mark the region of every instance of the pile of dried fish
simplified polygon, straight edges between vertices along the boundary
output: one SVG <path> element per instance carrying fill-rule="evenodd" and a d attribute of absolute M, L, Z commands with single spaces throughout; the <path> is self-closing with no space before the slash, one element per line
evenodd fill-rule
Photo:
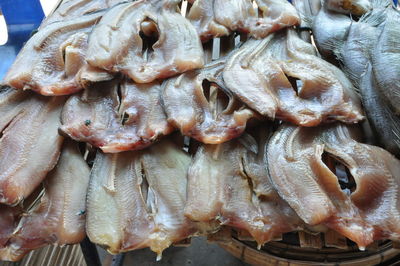
<path fill-rule="evenodd" d="M 64 0 L 26 44 L 6 76 L 0 90 L 0 260 L 17 261 L 30 251 L 49 244 L 64 245 L 78 243 L 87 235 L 91 241 L 114 253 L 149 247 L 160 256 L 171 245 L 199 235 L 215 236 L 223 232 L 256 241 L 259 247 L 289 232 L 302 231 L 321 233 L 334 231 L 356 243 L 361 251 L 378 239 L 400 240 L 400 161 L 395 157 L 400 155 L 400 119 L 399 115 L 400 81 L 400 12 L 385 0 L 340 1 L 298 0 L 291 4 L 285 0 L 143 0 L 133 1 L 111 0 Z M 369 123 L 364 122 L 364 110 Z"/>

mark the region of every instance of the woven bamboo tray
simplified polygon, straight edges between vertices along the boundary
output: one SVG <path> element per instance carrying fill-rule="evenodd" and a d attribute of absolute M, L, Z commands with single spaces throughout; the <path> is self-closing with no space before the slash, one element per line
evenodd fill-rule
<path fill-rule="evenodd" d="M 24 257 L 21 261 L 17 263 L 9 262 L 0 262 L 0 266 L 57 266 L 87 266 L 81 248 L 79 244 L 76 245 L 69 245 L 64 247 L 54 246 L 47 246 L 37 250 L 31 252 Z"/>
<path fill-rule="evenodd" d="M 337 242 L 342 246 L 341 248 L 333 247 L 327 247 L 327 234 L 312 235 L 304 232 L 292 233 L 284 235 L 282 241 L 274 241 L 266 244 L 259 251 L 254 242 L 240 240 L 236 238 L 232 238 L 231 242 L 223 243 L 219 245 L 236 257 L 247 263 L 254 265 L 266 266 L 275 265 L 301 266 L 308 265 L 335 265 L 352 266 L 387 265 L 400 265 L 400 248 L 398 244 L 390 241 L 385 241 L 374 243 L 374 245 L 367 247 L 367 251 L 359 251 L 353 242 L 352 244 L 344 238 L 344 243 L 341 239 Z M 296 240 L 296 235 L 298 235 L 299 240 Z"/>

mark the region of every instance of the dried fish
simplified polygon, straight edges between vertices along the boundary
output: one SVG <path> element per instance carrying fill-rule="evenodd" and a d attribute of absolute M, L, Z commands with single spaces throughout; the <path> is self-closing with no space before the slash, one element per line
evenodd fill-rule
<path fill-rule="evenodd" d="M 356 133 L 346 126 L 339 124 L 314 129 L 283 125 L 275 134 L 268 145 L 268 165 L 272 180 L 279 193 L 306 223 L 313 225 L 323 224 L 335 230 L 357 243 L 360 249 L 364 248 L 375 240 L 386 238 L 399 239 L 400 206 L 398 201 L 399 187 L 400 165 L 398 160 L 388 152 L 380 148 L 356 142 Z M 338 181 L 339 177 L 324 163 L 323 156 L 324 152 L 331 155 L 346 166 L 355 182 L 355 188 L 342 190 Z"/>
<path fill-rule="evenodd" d="M 394 114 L 386 102 L 377 91 L 379 87 L 378 85 L 370 64 L 368 64 L 366 73 L 361 77 L 360 92 L 362 96 L 362 100 L 365 107 L 365 111 L 374 132 L 380 145 L 393 154 L 399 156 L 400 154 L 400 117 Z"/>
<path fill-rule="evenodd" d="M 215 37 L 219 37 L 228 35 L 233 31 L 237 31 L 247 33 L 251 36 L 257 38 L 265 38 L 269 33 L 274 32 L 283 28 L 298 25 L 300 20 L 293 6 L 285 0 L 256 0 L 257 8 L 254 8 L 251 0 L 234 0 L 230 1 L 218 0 L 196 0 L 191 8 L 187 17 L 196 28 L 203 42 Z"/>
<path fill-rule="evenodd" d="M 149 247 L 161 257 L 162 251 L 174 243 L 189 237 L 197 232 L 196 226 L 182 215 L 186 199 L 186 175 L 191 160 L 189 156 L 169 140 L 164 140 L 146 150 L 114 154 L 106 154 L 98 153 L 92 170 L 87 203 L 88 212 L 86 230 L 91 241 L 106 247 L 110 253 L 114 253 Z"/>
<path fill-rule="evenodd" d="M 215 144 L 225 142 L 242 134 L 245 129 L 247 121 L 251 118 L 255 116 L 254 112 L 243 105 L 226 89 L 221 77 L 222 71 L 225 65 L 225 58 L 206 65 L 203 69 L 184 73 L 177 77 L 169 79 L 164 83 L 163 94 L 163 104 L 168 117 L 168 121 L 176 127 L 180 129 L 183 135 L 189 136 L 199 141 L 206 143 Z"/>
<path fill-rule="evenodd" d="M 11 205 L 15 205 L 27 198 L 34 189 L 42 182 L 46 175 L 55 165 L 58 159 L 63 139 L 58 133 L 58 128 L 60 125 L 60 117 L 61 109 L 65 101 L 65 97 L 45 97 L 30 94 L 28 99 L 21 101 L 18 106 L 18 113 L 13 110 L 5 113 L 5 117 L 9 118 L 4 125 L 8 125 L 3 129 L 0 139 L 0 203 Z M 4 109 L 1 104 L 9 104 L 6 102 L 0 103 L 0 109 Z"/>
<path fill-rule="evenodd" d="M 385 49 L 383 43 L 387 43 L 389 38 L 382 38 L 384 28 L 391 29 L 395 28 L 389 22 L 395 20 L 396 15 L 389 19 L 388 13 L 390 9 L 387 6 L 385 1 L 378 1 L 374 3 L 373 9 L 362 17 L 357 21 L 352 21 L 348 28 L 344 27 L 346 34 L 336 34 L 334 26 L 329 28 L 320 25 L 320 21 L 315 21 L 314 26 L 314 33 L 317 44 L 323 50 L 327 49 L 333 51 L 342 64 L 345 72 L 355 85 L 360 93 L 367 117 L 374 131 L 379 143 L 386 149 L 396 155 L 400 155 L 400 131 L 399 126 L 400 121 L 393 111 L 393 109 L 387 100 L 387 95 L 392 95 L 392 102 L 395 102 L 396 86 L 396 70 L 394 57 L 397 53 L 389 53 L 377 51 L 377 49 Z M 334 25 L 339 24 L 337 19 L 344 16 L 322 10 L 318 16 L 324 17 L 329 25 Z M 376 75 L 378 74 L 381 82 L 378 82 Z M 329 38 L 323 37 L 326 35 L 333 35 Z M 350 17 L 346 19 L 350 22 Z M 397 48 L 387 48 L 392 50 Z"/>
<path fill-rule="evenodd" d="M 85 236 L 85 203 L 86 195 L 89 179 L 89 168 L 79 151 L 77 145 L 71 142 L 67 142 L 63 149 L 59 162 L 53 171 L 49 173 L 44 182 L 43 190 L 28 209 L 25 210 L 20 219 L 18 225 L 14 228 L 5 248 L 0 249 L 0 259 L 15 261 L 19 260 L 27 253 L 32 250 L 51 244 L 63 245 L 79 243 Z M 4 218 L 2 211 L 0 216 Z"/>
<path fill-rule="evenodd" d="M 60 21 L 65 21 L 77 18 L 82 16 L 88 14 L 104 9 L 111 7 L 117 4 L 122 2 L 126 2 L 128 0 L 63 0 L 50 15 L 45 18 L 41 25 L 39 30 L 49 24 Z"/>
<path fill-rule="evenodd" d="M 399 29 L 400 21 L 400 11 L 393 8 L 388 8 L 384 28 L 377 41 L 375 49 L 371 52 L 373 71 L 375 75 L 378 86 L 378 90 L 382 97 L 389 105 L 396 115 L 400 115 L 400 27 Z"/>
<path fill-rule="evenodd" d="M 150 1 L 141 0 L 130 3 L 121 4 L 114 7 L 107 12 L 94 29 L 90 37 L 87 58 L 88 64 L 114 73 L 121 72 L 128 76 L 138 83 L 145 83 L 164 78 L 193 69 L 199 68 L 204 65 L 203 50 L 200 40 L 193 26 L 176 11 L 176 2 L 160 1 L 160 4 Z M 143 41 L 142 37 L 152 39 L 155 43 L 145 47 L 148 43 Z"/>
<path fill-rule="evenodd" d="M 268 174 L 263 162 L 265 145 L 258 146 L 256 141 L 250 135 L 246 135 L 241 138 L 217 145 L 204 145 L 200 147 L 189 170 L 188 179 L 188 199 L 185 209 L 185 215 L 195 221 L 208 222 L 217 220 L 223 225 L 248 232 L 260 245 L 271 240 L 276 236 L 282 233 L 297 230 L 302 222 L 289 206 L 280 198 L 269 182 Z M 262 139 L 267 141 L 268 135 L 263 133 Z"/>
<path fill-rule="evenodd" d="M 71 97 L 63 108 L 61 131 L 77 141 L 84 141 L 102 149 L 105 152 L 114 153 L 129 150 L 141 149 L 150 145 L 163 135 L 167 135 L 173 131 L 173 127 L 167 122 L 166 116 L 161 105 L 161 89 L 159 83 L 155 82 L 146 84 L 137 84 L 126 80 L 121 82 L 118 89 L 118 84 L 114 82 L 102 84 L 85 91 L 84 95 L 76 95 Z M 119 90 L 121 99 L 119 99 L 118 92 Z"/>
<path fill-rule="evenodd" d="M 368 0 L 328 0 L 324 2 L 326 3 L 325 4 L 328 9 L 333 11 L 338 12 L 345 14 L 351 14 L 355 15 L 360 16 L 366 13 L 371 9 L 372 9 L 372 1 Z"/>
<path fill-rule="evenodd" d="M 23 212 L 23 209 L 19 206 L 12 207 L 4 205 L 0 205 L 0 255 L 0 259 L 4 259 L 2 257 L 2 251 L 7 245 L 7 244 L 12 236 L 14 230 L 18 223 L 19 219 Z"/>
<path fill-rule="evenodd" d="M 294 31 L 290 30 L 266 37 L 262 40 L 249 40 L 228 59 L 223 74 L 223 79 L 228 89 L 249 106 L 263 115 L 272 119 L 277 118 L 304 126 L 315 126 L 322 122 L 337 120 L 349 123 L 355 123 L 363 119 L 361 106 L 351 84 L 342 72 L 337 68 L 316 56 L 313 46 L 300 39 Z"/>
<path fill-rule="evenodd" d="M 91 31 L 93 26 L 97 23 L 102 16 L 104 12 L 98 12 L 93 14 L 82 16 L 76 19 L 49 24 L 29 39 L 17 57 L 15 61 L 4 78 L 5 84 L 18 89 L 29 90 L 33 90 L 43 95 L 65 95 L 74 93 L 82 89 L 75 77 L 81 68 L 86 64 L 85 59 L 88 35 Z"/>

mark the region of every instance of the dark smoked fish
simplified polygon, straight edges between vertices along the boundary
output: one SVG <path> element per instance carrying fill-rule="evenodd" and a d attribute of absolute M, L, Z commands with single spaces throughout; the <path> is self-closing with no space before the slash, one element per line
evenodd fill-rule
<path fill-rule="evenodd" d="M 163 135 L 167 135 L 173 131 L 173 127 L 168 122 L 165 114 L 161 105 L 161 86 L 156 82 L 145 84 L 136 84 L 130 81 L 122 81 L 119 87 L 115 82 L 101 85 L 97 87 L 93 87 L 82 95 L 76 95 L 71 97 L 63 108 L 62 117 L 62 124 L 61 131 L 77 141 L 84 141 L 102 149 L 105 152 L 112 153 L 130 150 L 141 149 L 150 145 Z M 119 91 L 121 99 L 119 99 L 118 92 Z"/>

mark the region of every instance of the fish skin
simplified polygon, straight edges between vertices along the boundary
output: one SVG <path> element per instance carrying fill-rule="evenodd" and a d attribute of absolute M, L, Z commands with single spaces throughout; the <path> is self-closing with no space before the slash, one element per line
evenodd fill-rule
<path fill-rule="evenodd" d="M 295 32 L 288 30 L 262 40 L 250 40 L 230 56 L 226 64 L 223 74 L 223 79 L 228 89 L 249 106 L 263 115 L 273 119 L 277 118 L 303 126 L 315 126 L 323 122 L 338 120 L 349 123 L 355 123 L 363 119 L 362 111 L 359 99 L 355 93 L 351 84 L 340 70 L 318 57 L 313 47 L 299 38 Z M 300 79 L 303 85 L 297 93 L 286 76 Z M 267 62 L 268 68 L 265 68 Z"/>
<path fill-rule="evenodd" d="M 257 146 L 263 142 L 251 144 L 256 141 L 249 136 L 244 135 L 240 138 L 218 145 L 202 145 L 198 150 L 190 167 L 188 175 L 188 200 L 185 207 L 185 215 L 194 221 L 207 222 L 218 221 L 224 226 L 230 226 L 236 230 L 248 232 L 260 245 L 272 240 L 276 236 L 286 232 L 298 230 L 302 222 L 289 206 L 281 199 L 273 188 L 269 181 L 267 170 L 264 166 L 264 148 Z M 267 139 L 268 135 L 263 134 L 261 139 Z M 246 142 L 250 138 L 250 145 L 242 144 Z"/>
<path fill-rule="evenodd" d="M 106 154 L 98 153 L 92 171 L 88 194 L 87 208 L 88 210 L 86 227 L 88 236 L 92 242 L 107 247 L 108 251 L 112 253 L 125 252 L 131 250 L 149 247 L 160 256 L 163 250 L 172 244 L 189 237 L 197 232 L 196 225 L 183 216 L 183 210 L 186 197 L 186 176 L 191 158 L 169 140 L 165 140 L 142 151 L 129 152 L 114 154 Z"/>
<path fill-rule="evenodd" d="M 316 16 L 308 19 L 312 20 L 312 30 L 314 37 L 315 43 L 318 48 L 318 51 L 325 57 L 330 57 L 335 56 L 335 50 L 340 49 L 337 44 L 342 44 L 350 27 L 352 24 L 352 20 L 347 16 L 343 14 L 335 13 L 328 11 L 324 5 Z"/>
<path fill-rule="evenodd" d="M 279 193 L 299 215 L 305 222 L 312 225 L 321 224 L 335 230 L 357 243 L 361 250 L 374 241 L 388 238 L 399 239 L 399 217 L 400 206 L 398 200 L 399 188 L 400 166 L 397 159 L 388 152 L 378 147 L 360 143 L 356 141 L 357 137 L 350 127 L 338 123 L 333 125 L 321 127 L 317 129 L 303 128 L 287 125 L 282 125 L 272 138 L 268 147 L 268 164 L 272 180 Z M 347 193 L 340 188 L 337 177 L 322 160 L 321 155 L 326 152 L 347 166 L 356 183 L 356 190 L 352 193 Z M 294 173 L 301 176 L 301 180 L 297 180 Z M 304 184 L 315 184 L 312 186 Z"/>
<path fill-rule="evenodd" d="M 176 2 L 161 1 L 162 5 L 154 1 L 146 1 L 142 0 L 131 3 L 124 3 L 113 7 L 105 14 L 93 31 L 89 40 L 87 62 L 91 65 L 114 73 L 121 72 L 131 78 L 138 83 L 146 83 L 165 78 L 193 69 L 200 68 L 204 65 L 204 52 L 199 38 L 196 31 L 189 21 L 176 12 Z M 143 23 L 146 19 L 151 23 L 155 24 L 155 30 L 158 35 L 158 41 L 152 46 L 153 52 L 145 56 L 142 50 L 143 46 L 143 41 L 139 34 L 143 27 Z"/>
<path fill-rule="evenodd" d="M 4 83 L 17 89 L 26 90 L 33 90 L 43 95 L 49 96 L 56 95 L 66 95 L 74 93 L 82 89 L 75 77 L 81 67 L 86 64 L 85 59 L 88 35 L 94 26 L 102 16 L 103 12 L 98 12 L 93 14 L 82 16 L 73 20 L 58 22 L 50 24 L 43 28 L 29 39 L 18 55 L 16 59 L 4 78 Z"/>
<path fill-rule="evenodd" d="M 19 112 L 12 119 L 8 125 L 3 131 L 0 140 L 0 201 L 2 204 L 15 205 L 28 197 L 43 180 L 48 172 L 53 169 L 58 159 L 63 141 L 63 137 L 58 134 L 58 128 L 60 125 L 60 117 L 61 109 L 66 99 L 65 97 L 46 97 L 30 94 L 29 97 L 20 103 Z"/>
<path fill-rule="evenodd" d="M 400 120 L 399 116 L 395 115 L 382 97 L 377 91 L 378 85 L 370 64 L 368 62 L 367 70 L 362 77 L 361 80 L 360 92 L 367 117 L 380 145 L 393 154 L 400 157 Z"/>
<path fill-rule="evenodd" d="M 392 74 L 397 70 L 392 67 L 391 71 L 387 71 L 388 62 L 385 65 L 383 70 L 382 59 L 378 59 L 376 48 L 383 46 L 377 44 L 388 41 L 380 37 L 383 30 L 388 19 L 388 6 L 386 1 L 378 1 L 374 3 L 373 9 L 362 17 L 357 21 L 352 21 L 349 27 L 345 29 L 346 33 L 337 38 L 327 39 L 327 48 L 334 51 L 335 55 L 342 65 L 343 70 L 350 79 L 360 93 L 367 117 L 371 125 L 379 144 L 386 149 L 397 156 L 400 154 L 399 125 L 399 118 L 391 109 L 382 91 L 389 92 L 385 89 L 385 76 L 387 72 Z M 324 32 L 315 30 L 322 29 L 316 20 L 314 24 L 314 33 L 317 44 L 321 49 L 320 34 L 327 34 L 332 33 L 330 29 Z M 329 20 L 332 25 L 340 24 L 335 20 L 344 15 L 329 13 Z M 377 72 L 383 80 L 382 84 L 378 83 L 376 76 Z M 396 82 L 390 82 L 393 84 L 387 85 L 392 88 L 396 86 Z M 380 60 L 381 65 L 375 63 Z M 391 81 L 396 80 L 394 76 Z"/>
<path fill-rule="evenodd" d="M 162 98 L 164 109 L 168 117 L 168 121 L 177 128 L 179 128 L 182 134 L 193 138 L 204 143 L 213 144 L 221 143 L 237 137 L 242 134 L 246 127 L 247 121 L 255 116 L 254 112 L 242 104 L 232 95 L 226 89 L 221 77 L 225 59 L 222 59 L 206 65 L 203 69 L 187 72 L 175 78 L 172 78 L 164 82 Z M 216 98 L 210 97 L 208 101 L 203 88 L 203 81 L 209 81 L 226 95 L 229 99 L 227 103 L 216 94 Z"/>
<path fill-rule="evenodd" d="M 161 89 L 160 84 L 156 82 L 145 84 L 136 84 L 132 81 L 124 80 L 119 83 L 114 82 L 106 83 L 85 91 L 85 94 L 72 96 L 63 108 L 61 131 L 75 140 L 87 142 L 102 149 L 105 153 L 113 153 L 130 150 L 143 149 L 158 140 L 161 136 L 170 134 L 174 129 L 168 122 L 161 104 Z M 121 99 L 119 99 L 118 90 L 120 93 Z"/>
<path fill-rule="evenodd" d="M 312 25 L 313 19 L 318 13 L 321 9 L 322 8 L 322 4 L 320 0 L 292 0 L 292 3 L 301 18 L 301 22 L 300 27 L 301 28 L 311 29 Z"/>
<path fill-rule="evenodd" d="M 17 261 L 32 250 L 51 244 L 63 246 L 67 244 L 75 244 L 81 242 L 85 236 L 85 218 L 86 192 L 89 181 L 89 168 L 82 156 L 76 144 L 71 142 L 66 142 L 57 165 L 48 175 L 43 183 L 43 187 L 44 193 L 40 194 L 33 205 L 30 209 L 25 209 L 9 240 L 5 248 L 0 249 L 0 256 L 1 260 Z"/>
<path fill-rule="evenodd" d="M 371 53 L 372 67 L 378 86 L 378 90 L 381 96 L 385 100 L 396 115 L 400 115 L 400 29 L 398 25 L 400 25 L 400 11 L 390 7 L 386 10 L 387 14 L 383 30 L 378 39 L 375 48 Z"/>

